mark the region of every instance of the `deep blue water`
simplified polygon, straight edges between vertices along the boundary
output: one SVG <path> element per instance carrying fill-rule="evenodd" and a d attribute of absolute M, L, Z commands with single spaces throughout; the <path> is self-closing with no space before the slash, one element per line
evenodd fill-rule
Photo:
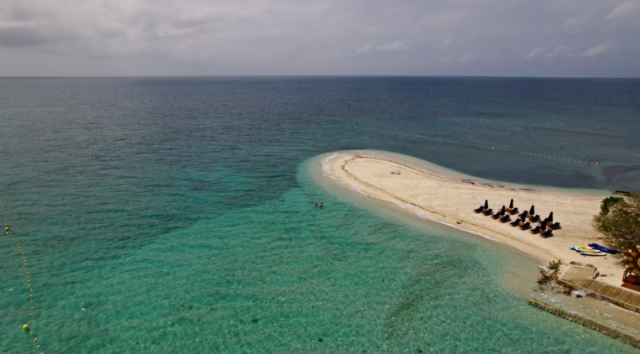
<path fill-rule="evenodd" d="M 11 227 L 28 260 L 34 295 L 33 328 L 44 353 L 209 352 L 214 353 L 339 353 L 492 352 L 634 352 L 631 347 L 535 309 L 501 284 L 512 265 L 535 263 L 455 231 L 432 225 L 415 227 L 366 205 L 339 199 L 312 179 L 310 168 L 320 154 L 347 149 L 380 149 L 410 155 L 465 173 L 494 180 L 561 187 L 607 189 L 640 189 L 640 80 L 477 78 L 152 78 L 0 79 L 0 194 Z M 9 235 L 0 238 L 0 328 L 3 353 L 37 352 L 33 338 L 20 327 L 30 319 L 29 289 L 21 254 Z M 319 213 L 308 206 L 321 200 L 330 206 Z"/>

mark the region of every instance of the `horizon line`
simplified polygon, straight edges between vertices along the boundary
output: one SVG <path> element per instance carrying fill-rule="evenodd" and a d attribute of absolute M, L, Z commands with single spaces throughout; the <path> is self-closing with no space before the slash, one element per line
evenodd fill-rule
<path fill-rule="evenodd" d="M 493 78 L 548 79 L 627 79 L 629 80 L 640 79 L 640 77 L 606 76 L 596 76 L 592 77 L 584 76 L 527 76 L 493 75 L 383 75 L 357 75 L 335 74 L 317 75 L 319 74 L 239 74 L 235 75 L 118 75 L 104 76 L 100 75 L 64 76 L 0 76 L 0 79 L 10 79 L 23 78 L 27 79 L 46 78 L 204 78 L 208 77 L 213 78 L 275 78 L 279 77 L 284 78 L 288 77 L 291 78 L 313 77 L 318 78 L 326 77 L 359 78 Z"/>

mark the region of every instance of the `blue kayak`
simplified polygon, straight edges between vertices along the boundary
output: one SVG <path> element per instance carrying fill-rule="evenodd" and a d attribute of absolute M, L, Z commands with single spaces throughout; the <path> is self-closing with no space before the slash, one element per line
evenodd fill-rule
<path fill-rule="evenodd" d="M 595 243 L 593 243 L 589 244 L 589 248 L 590 247 L 607 253 L 614 254 L 620 253 L 620 251 L 608 248 Z"/>

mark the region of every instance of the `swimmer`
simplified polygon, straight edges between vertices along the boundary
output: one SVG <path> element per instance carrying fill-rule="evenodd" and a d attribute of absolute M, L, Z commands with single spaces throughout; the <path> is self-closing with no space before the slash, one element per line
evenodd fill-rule
<path fill-rule="evenodd" d="M 319 208 L 322 208 L 323 207 L 323 203 L 320 203 L 319 206 Z"/>
<path fill-rule="evenodd" d="M 315 203 L 316 204 L 312 206 L 315 208 L 318 207 L 318 203 Z"/>

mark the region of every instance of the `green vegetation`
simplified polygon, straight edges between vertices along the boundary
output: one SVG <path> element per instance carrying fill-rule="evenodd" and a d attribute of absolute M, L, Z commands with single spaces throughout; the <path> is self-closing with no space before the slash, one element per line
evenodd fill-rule
<path fill-rule="evenodd" d="M 603 215 L 608 215 L 610 211 L 609 207 L 619 202 L 624 202 L 624 198 L 620 197 L 609 197 L 602 200 L 600 208 L 601 210 L 600 214 Z"/>
<path fill-rule="evenodd" d="M 620 197 L 608 197 L 602 201 L 600 213 L 594 217 L 594 227 L 605 235 L 604 241 L 611 245 L 622 249 L 626 249 L 636 245 L 640 245 L 640 195 L 633 190 L 628 200 Z"/>

